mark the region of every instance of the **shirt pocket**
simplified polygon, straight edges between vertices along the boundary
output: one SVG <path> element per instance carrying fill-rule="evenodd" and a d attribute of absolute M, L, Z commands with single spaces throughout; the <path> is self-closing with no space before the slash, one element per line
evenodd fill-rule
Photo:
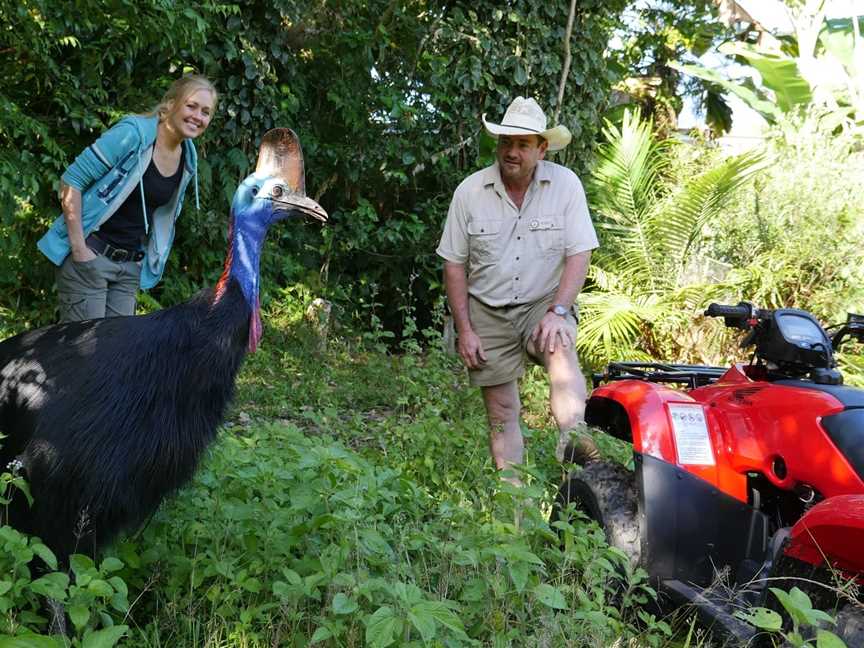
<path fill-rule="evenodd" d="M 470 260 L 476 263 L 493 263 L 497 261 L 499 253 L 498 246 L 499 236 L 501 229 L 501 221 L 496 219 L 472 219 L 468 224 L 469 246 Z"/>
<path fill-rule="evenodd" d="M 528 224 L 528 229 L 536 250 L 543 256 L 557 256 L 563 254 L 564 248 L 564 229 L 561 217 L 556 214 L 547 214 L 531 220 Z"/>

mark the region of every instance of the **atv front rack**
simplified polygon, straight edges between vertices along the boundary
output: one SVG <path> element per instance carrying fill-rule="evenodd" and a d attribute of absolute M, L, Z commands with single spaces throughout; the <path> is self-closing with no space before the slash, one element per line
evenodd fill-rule
<path fill-rule="evenodd" d="M 594 388 L 605 382 L 631 379 L 662 383 L 687 384 L 691 389 L 714 383 L 726 372 L 728 368 L 699 365 L 687 365 L 655 363 L 623 362 L 609 363 L 604 373 L 595 373 L 592 377 Z"/>

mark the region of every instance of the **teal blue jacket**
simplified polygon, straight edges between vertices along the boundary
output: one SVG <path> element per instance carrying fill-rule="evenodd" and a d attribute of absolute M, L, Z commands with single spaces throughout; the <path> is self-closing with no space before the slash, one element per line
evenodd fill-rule
<path fill-rule="evenodd" d="M 82 195 L 82 225 L 85 238 L 110 218 L 137 186 L 142 202 L 148 239 L 141 268 L 140 285 L 142 289 L 148 289 L 156 285 L 161 278 L 174 238 L 176 221 L 181 211 L 185 191 L 191 179 L 195 178 L 195 200 L 198 207 L 197 166 L 197 153 L 191 140 L 184 140 L 185 163 L 179 187 L 171 201 L 148 214 L 144 198 L 142 178 L 151 161 L 157 133 L 158 117 L 129 115 L 101 135 L 98 140 L 84 150 L 65 171 L 62 177 L 64 183 L 79 190 Z M 71 250 L 65 220 L 61 213 L 37 244 L 39 249 L 56 265 L 60 267 Z"/>

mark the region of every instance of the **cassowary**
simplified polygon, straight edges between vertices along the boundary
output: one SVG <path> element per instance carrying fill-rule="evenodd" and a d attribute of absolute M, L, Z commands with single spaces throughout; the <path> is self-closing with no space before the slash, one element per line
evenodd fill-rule
<path fill-rule="evenodd" d="M 188 302 L 146 315 L 95 320 L 55 325 L 17 335 L 0 343 L 0 430 L 7 438 L 0 440 L 0 471 L 20 469 L 29 482 L 34 501 L 31 508 L 18 497 L 8 511 L 8 522 L 21 530 L 40 536 L 64 564 L 75 551 L 92 554 L 121 531 L 139 527 L 157 508 L 164 498 L 189 481 L 203 452 L 212 441 L 234 392 L 235 376 L 247 351 L 255 351 L 261 335 L 259 308 L 259 258 L 268 227 L 277 220 L 308 214 L 324 222 L 328 214 L 305 194 L 302 150 L 293 131 L 278 128 L 264 135 L 255 172 L 240 184 L 232 201 L 229 228 L 229 245 L 224 271 L 215 288 L 204 291 Z"/>

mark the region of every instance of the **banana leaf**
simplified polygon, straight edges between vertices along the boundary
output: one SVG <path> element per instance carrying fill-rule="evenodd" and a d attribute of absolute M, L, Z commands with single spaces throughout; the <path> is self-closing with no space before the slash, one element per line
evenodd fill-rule
<path fill-rule="evenodd" d="M 775 123 L 782 117 L 783 112 L 780 108 L 767 94 L 756 88 L 750 83 L 746 83 L 730 80 L 722 76 L 713 70 L 700 65 L 688 64 L 680 64 L 670 61 L 669 66 L 681 72 L 710 82 L 739 97 L 751 108 L 757 112 L 770 123 Z"/>
<path fill-rule="evenodd" d="M 788 113 L 798 106 L 805 106 L 811 103 L 813 98 L 811 86 L 801 74 L 795 59 L 786 56 L 764 51 L 753 45 L 736 41 L 725 43 L 719 47 L 720 52 L 732 56 L 738 56 L 743 58 L 760 73 L 764 85 L 775 93 L 777 104 L 784 113 Z"/>

